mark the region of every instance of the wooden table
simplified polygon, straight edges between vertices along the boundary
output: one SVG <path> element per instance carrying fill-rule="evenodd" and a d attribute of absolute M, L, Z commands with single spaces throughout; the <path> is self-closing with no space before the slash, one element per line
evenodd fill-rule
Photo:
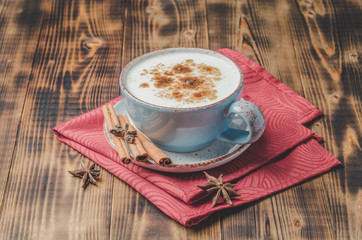
<path fill-rule="evenodd" d="M 91 1 L 1 0 L 0 5 L 0 188 L 1 197 L 0 239 L 237 239 L 241 238 L 306 239 L 361 239 L 362 193 L 362 153 L 361 149 L 362 115 L 361 97 L 362 13 L 362 2 L 358 0 L 338 0 L 222 1 L 211 0 L 197 1 L 173 0 L 149 1 Z M 53 127 L 101 105 L 120 94 L 118 80 L 122 67 L 133 58 L 149 51 L 176 46 L 216 49 L 226 47 L 239 51 L 254 60 L 288 86 L 322 110 L 326 114 L 308 126 L 325 140 L 323 146 L 337 157 L 344 165 L 318 177 L 279 193 L 248 205 L 220 212 L 193 228 L 184 227 L 165 215 L 136 191 L 104 170 L 100 173 L 103 181 L 82 191 L 81 182 L 71 177 L 66 170 L 77 168 L 84 157 L 68 146 L 59 142 L 51 131 Z"/>

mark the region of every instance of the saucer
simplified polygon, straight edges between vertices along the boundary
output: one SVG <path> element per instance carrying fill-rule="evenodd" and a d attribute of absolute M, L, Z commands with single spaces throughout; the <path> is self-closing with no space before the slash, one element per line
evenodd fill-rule
<path fill-rule="evenodd" d="M 246 144 L 242 145 L 229 143 L 216 140 L 215 142 L 207 147 L 197 151 L 181 153 L 173 152 L 162 150 L 168 157 L 172 160 L 173 164 L 168 166 L 164 166 L 157 163 L 151 159 L 145 162 L 133 161 L 131 162 L 142 167 L 154 170 L 165 172 L 172 172 L 179 173 L 194 172 L 206 170 L 220 166 L 227 163 L 242 154 L 251 144 Z M 118 115 L 121 114 L 128 116 L 127 112 L 124 106 L 123 100 L 121 100 L 114 105 L 115 110 Z M 113 149 L 116 149 L 112 138 L 105 123 L 104 122 L 103 129 L 106 139 Z"/>

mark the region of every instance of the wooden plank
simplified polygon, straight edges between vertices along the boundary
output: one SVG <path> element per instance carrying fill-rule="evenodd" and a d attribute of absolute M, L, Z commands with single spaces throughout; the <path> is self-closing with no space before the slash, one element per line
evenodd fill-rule
<path fill-rule="evenodd" d="M 57 141 L 52 131 L 52 127 L 94 108 L 119 94 L 118 79 L 120 71 L 123 24 L 120 16 L 124 15 L 124 6 L 120 3 L 109 1 L 56 1 L 44 1 L 42 27 L 25 103 L 6 194 L 4 199 L 0 224 L 1 239 L 107 239 L 110 235 L 110 229 L 113 176 L 102 169 L 101 175 L 102 179 L 97 187 L 91 186 L 84 191 L 81 187 L 81 180 L 71 177 L 67 170 L 78 168 L 84 157 L 64 144 Z"/>
<path fill-rule="evenodd" d="M 328 2 L 325 7 L 321 2 L 303 1 L 293 2 L 289 1 L 267 2 L 216 1 L 208 0 L 207 5 L 210 48 L 215 49 L 222 47 L 228 47 L 241 52 L 260 64 L 275 76 L 298 93 L 303 95 L 307 92 L 306 98 L 328 114 L 336 114 L 325 110 L 326 104 L 322 101 L 314 101 L 315 98 L 324 100 L 329 95 L 327 89 L 323 89 L 320 82 L 326 85 L 330 78 L 336 76 L 340 67 L 338 65 L 339 53 L 331 54 L 339 48 L 334 28 L 344 31 L 343 25 L 334 26 L 333 3 Z M 343 197 L 343 185 L 334 173 L 329 173 L 309 184 L 303 184 L 298 191 L 294 188 L 274 197 L 262 201 L 255 206 L 260 219 L 255 223 L 259 227 L 258 238 L 303 238 L 307 237 L 316 238 L 322 237 L 329 238 L 345 238 L 349 236 L 346 226 L 348 226 L 347 218 L 355 224 L 352 236 L 356 237 L 357 229 L 360 224 L 355 214 L 347 214 Z M 360 159 L 360 147 L 358 137 L 360 131 L 357 125 L 344 140 L 348 146 L 343 147 L 352 153 L 353 158 Z M 351 16 L 348 20 L 340 21 L 346 23 L 352 23 L 351 32 L 359 33 L 356 28 L 358 20 L 353 20 L 361 6 L 354 6 L 355 10 L 351 10 L 350 6 L 338 6 L 338 8 L 355 14 L 340 13 L 340 16 Z M 358 63 L 359 47 L 355 46 L 348 57 L 355 63 L 347 73 L 353 78 L 359 78 L 360 74 L 355 74 Z M 356 109 L 351 117 L 359 123 L 361 118 L 353 116 L 361 113 L 358 96 L 350 106 Z M 324 127 L 318 122 L 311 128 L 323 136 L 330 135 L 330 132 L 322 133 L 320 129 Z M 356 212 L 361 193 L 353 194 L 354 201 L 350 204 Z M 227 223 L 229 225 L 241 225 L 239 213 Z M 318 56 L 322 58 L 322 63 L 312 60 L 315 56 L 318 50 Z M 360 165 L 355 160 L 352 166 L 360 171 Z M 323 121 L 333 122 L 333 118 L 327 116 Z M 325 69 L 331 74 L 320 74 L 321 69 Z M 299 204 L 289 206 L 284 205 L 291 201 Z M 360 86 L 352 90 L 360 95 Z M 325 49 L 310 50 L 324 45 Z M 328 191 L 328 195 L 315 193 Z M 327 147 L 333 153 L 338 157 L 338 153 Z M 305 19 L 305 15 L 312 18 L 313 24 L 310 19 Z M 303 52 L 308 52 L 309 56 L 304 56 Z M 314 198 L 302 198 L 306 195 Z M 329 88 L 334 85 L 329 82 Z M 333 185 L 333 190 L 327 188 Z M 318 221 L 323 218 L 325 222 Z M 254 216 L 249 216 L 251 221 Z M 356 181 L 358 177 L 352 177 Z M 271 226 L 271 229 L 264 226 Z"/>
<path fill-rule="evenodd" d="M 206 0 L 207 14 L 207 19 L 210 48 L 214 50 L 221 48 L 230 48 L 236 50 L 240 50 L 235 48 L 238 44 L 239 39 L 238 39 L 240 31 L 239 26 L 241 20 L 246 17 L 246 13 L 244 10 L 247 4 L 245 1 L 236 1 L 228 0 L 224 1 L 212 0 Z"/>
<path fill-rule="evenodd" d="M 292 40 L 291 36 L 287 34 L 290 28 L 285 20 L 291 17 L 293 13 L 284 10 L 288 3 L 281 1 L 274 4 L 263 2 L 226 1 L 222 3 L 219 1 L 209 1 L 207 1 L 210 48 L 215 49 L 223 47 L 228 47 L 239 51 L 260 64 L 275 76 L 283 81 L 293 85 L 293 89 L 300 93 L 304 93 L 297 74 L 288 69 L 282 69 L 278 66 L 287 66 L 291 65 L 291 70 L 296 64 L 293 46 L 289 44 Z M 274 196 L 249 207 L 247 211 L 239 211 L 235 214 L 223 219 L 224 236 L 233 237 L 235 233 L 236 229 L 244 229 L 239 235 L 246 239 L 255 238 L 268 239 L 279 238 L 287 236 L 294 230 L 290 223 L 286 225 L 281 226 L 273 205 Z M 283 16 L 279 18 L 275 18 L 275 10 Z M 280 209 L 286 213 L 290 213 L 290 209 Z M 280 47 L 283 42 L 283 48 Z"/>
<path fill-rule="evenodd" d="M 186 236 L 187 237 L 182 239 L 196 239 L 194 240 L 203 239 L 223 239 L 223 228 L 220 214 L 216 213 L 208 218 L 206 221 L 202 222 L 198 225 L 191 228 L 187 228 Z"/>
<path fill-rule="evenodd" d="M 299 1 L 298 6 L 308 28 L 302 33 L 311 40 L 309 45 L 296 42 L 296 47 L 302 71 L 301 79 L 305 90 L 306 96 L 313 103 L 321 108 L 325 115 L 322 119 L 313 125 L 312 129 L 325 138 L 324 146 L 344 163 L 344 167 L 323 176 L 323 182 L 327 196 L 335 235 L 336 239 L 349 238 L 357 239 L 361 228 L 361 224 L 358 213 L 361 205 L 360 173 L 362 169 L 360 161 L 362 154 L 360 143 L 362 130 L 361 105 L 361 81 L 361 63 L 358 59 L 361 47 L 359 26 L 362 19 L 359 13 L 362 5 L 356 1 L 340 2 L 321 1 L 313 2 L 305 2 Z"/>
<path fill-rule="evenodd" d="M 292 43 L 293 40 L 290 34 L 291 28 L 287 19 L 294 18 L 292 4 L 285 0 L 275 2 L 263 1 L 254 1 L 250 2 L 244 1 L 227 1 L 207 0 L 208 12 L 208 21 L 210 40 L 210 48 L 215 49 L 227 47 L 240 52 L 257 62 L 270 73 L 297 92 L 303 95 L 303 90 L 297 73 L 293 71 L 297 65 L 296 58 Z M 278 17 L 274 16 L 276 11 L 278 12 Z"/>
<path fill-rule="evenodd" d="M 184 229 L 180 227 L 180 225 L 171 220 L 164 214 L 145 198 L 125 183 L 115 180 L 113 192 L 112 209 L 111 231 L 111 235 L 110 239 L 182 239 L 182 235 L 184 235 Z M 113 237 L 117 234 L 117 238 Z"/>
<path fill-rule="evenodd" d="M 260 59 L 260 55 L 248 25 L 246 24 L 250 18 L 247 2 L 243 1 L 227 1 L 207 0 L 207 14 L 210 49 L 215 50 L 221 48 L 230 48 L 234 50 L 242 50 L 242 53 L 254 60 Z M 258 234 L 260 230 L 263 234 L 266 230 L 266 235 L 270 234 L 270 222 L 273 226 L 273 219 L 269 220 L 269 216 L 266 223 L 258 228 L 259 218 L 267 216 L 263 213 L 256 214 L 259 209 L 253 204 L 236 209 L 232 209 L 219 214 L 221 223 L 222 233 L 223 239 L 250 239 L 261 238 Z"/>
<path fill-rule="evenodd" d="M 175 1 L 168 0 L 164 1 L 132 1 L 127 6 L 125 14 L 124 43 L 123 48 L 122 65 L 125 66 L 129 61 L 138 56 L 148 52 L 164 48 L 183 46 L 208 48 L 206 13 L 205 7 L 202 1 Z M 185 228 L 165 215 L 142 196 L 133 191 L 129 193 L 123 182 L 115 181 L 114 186 L 113 204 L 111 226 L 111 239 L 183 239 L 187 238 L 192 239 L 214 239 L 215 236 L 220 236 L 220 225 L 210 226 L 208 228 L 202 227 L 195 231 Z M 124 194 L 128 195 L 126 202 L 122 203 L 124 198 L 120 198 Z M 122 189 L 120 192 L 116 189 Z"/>
<path fill-rule="evenodd" d="M 222 235 L 223 239 L 257 239 L 258 230 L 256 226 L 256 218 L 257 218 L 263 215 L 257 215 L 256 212 L 255 204 L 247 204 L 239 208 L 230 209 L 217 214 L 220 216 L 220 220 L 222 225 Z"/>
<path fill-rule="evenodd" d="M 26 1 L 1 1 L 0 4 L 0 121 L 2 124 L 0 126 L 0 197 L 2 203 L 11 166 L 14 148 L 15 148 L 18 126 L 22 112 L 34 54 L 36 49 L 37 41 L 40 29 L 40 21 L 42 17 L 42 13 L 38 9 L 40 5 L 39 1 L 34 1 L 34 4 L 30 6 Z"/>
<path fill-rule="evenodd" d="M 279 230 L 278 234 L 282 237 L 292 239 L 336 239 L 335 233 L 333 227 L 332 215 L 328 207 L 328 199 L 325 193 L 322 178 L 318 178 L 311 181 L 309 181 L 301 185 L 296 186 L 289 190 L 281 193 L 272 198 L 272 206 L 273 210 Z"/>

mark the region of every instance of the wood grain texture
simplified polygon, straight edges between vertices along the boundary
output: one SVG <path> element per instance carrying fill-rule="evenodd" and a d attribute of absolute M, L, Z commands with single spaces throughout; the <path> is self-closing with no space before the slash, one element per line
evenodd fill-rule
<path fill-rule="evenodd" d="M 316 132 L 326 138 L 326 142 L 333 143 L 332 139 L 336 137 L 332 127 L 327 127 L 327 132 L 322 133 L 320 121 L 336 122 L 329 117 L 338 115 L 337 109 L 331 112 L 322 107 L 328 104 L 323 101 L 326 96 L 331 95 L 325 87 L 339 87 L 335 82 L 330 83 L 330 79 L 337 79 L 341 68 L 338 64 L 341 54 L 339 49 L 336 30 L 333 3 L 325 3 L 317 1 L 299 1 L 295 4 L 289 1 L 279 1 L 275 3 L 257 2 L 231 2 L 208 1 L 208 17 L 212 22 L 209 26 L 209 39 L 211 48 L 228 47 L 238 50 L 254 60 L 295 91 L 304 96 L 326 113 L 326 118 L 315 123 L 312 127 Z M 360 192 L 353 196 L 353 201 L 349 205 L 354 207 L 350 211 L 347 203 L 351 198 L 343 199 L 343 186 L 338 174 L 330 173 L 313 181 L 313 184 L 304 184 L 299 187 L 303 191 L 298 191 L 294 188 L 279 195 L 284 196 L 278 201 L 274 201 L 275 197 L 262 201 L 255 207 L 270 214 L 264 213 L 265 219 L 259 219 L 257 225 L 263 226 L 258 232 L 260 238 L 281 238 L 286 236 L 290 238 L 343 239 L 352 237 L 357 239 L 359 220 L 353 212 L 358 212 L 360 204 Z M 348 147 L 349 151 L 354 148 L 355 157 L 359 160 L 361 155 L 360 140 L 360 130 L 361 124 L 356 124 L 353 130 L 349 130 L 350 134 L 349 140 L 344 139 L 340 142 L 348 142 L 357 147 Z M 360 112 L 360 100 L 353 100 L 348 109 L 353 107 L 357 110 L 348 114 L 356 123 L 360 121 L 357 116 Z M 361 66 L 356 48 L 351 54 L 357 70 Z M 349 221 L 356 223 L 353 236 L 350 236 L 347 227 Z M 239 215 L 235 216 L 228 224 L 242 226 Z M 344 6 L 339 8 L 345 13 L 337 16 L 346 16 L 352 6 Z M 238 28 L 239 32 L 238 41 L 227 41 L 220 39 L 220 35 L 228 39 L 234 39 Z M 284 197 L 299 204 L 286 206 L 283 202 Z M 355 161 L 352 165 L 357 168 L 352 176 L 361 170 L 361 164 Z M 352 18 L 344 21 L 352 23 L 351 29 L 356 29 L 357 25 Z M 346 185 L 360 185 L 356 177 L 352 177 L 353 181 Z M 357 83 L 356 95 L 361 96 L 359 83 Z M 229 16 L 220 21 L 218 16 Z M 327 71 L 329 75 L 321 75 L 322 71 Z M 328 192 L 320 196 L 315 197 L 320 192 Z M 344 116 L 341 120 L 347 122 L 348 117 Z M 340 130 L 340 126 L 335 126 L 335 130 Z M 277 8 L 278 17 L 274 17 Z M 280 219 L 286 221 L 280 225 Z M 340 95 L 332 95 L 338 99 Z M 247 218 L 252 219 L 251 213 Z M 275 228 L 268 228 L 272 224 Z M 352 76 L 359 77 L 358 73 Z M 309 55 L 300 59 L 305 54 Z M 356 39 L 353 43 L 358 44 Z M 343 174 L 341 170 L 336 171 Z M 243 210 L 240 215 L 244 215 Z M 301 53 L 302 48 L 305 52 Z"/>
<path fill-rule="evenodd" d="M 37 42 L 41 26 L 40 21 L 43 15 L 39 12 L 40 2 L 36 2 L 31 6 L 25 1 L 2 1 L 0 4 L 0 123 L 0 184 L 1 208 L 5 191 L 14 151 L 21 114 L 23 109 L 26 91 L 31 71 L 32 61 L 36 50 Z M 24 9 L 28 9 L 26 13 Z"/>
<path fill-rule="evenodd" d="M 115 4 L 110 1 L 101 2 L 85 1 L 57 1 L 45 2 L 42 8 L 42 26 L 26 96 L 15 150 L 0 219 L 1 239 L 104 239 L 110 236 L 110 220 L 113 180 L 113 176 L 104 171 L 101 172 L 102 180 L 99 187 L 91 186 L 84 191 L 81 187 L 81 181 L 67 173 L 68 169 L 78 168 L 83 157 L 69 147 L 58 143 L 52 131 L 52 127 L 87 111 L 119 94 L 118 80 L 123 31 L 123 24 L 117 16 L 122 16 L 124 10 L 121 4 Z"/>
<path fill-rule="evenodd" d="M 289 0 L 271 1 L 193 0 L 71 1 L 41 1 L 5 0 L 0 2 L 0 140 L 0 190 L 3 199 L 0 211 L 0 239 L 361 239 L 362 193 L 361 182 L 362 160 L 361 45 L 362 2 L 357 0 Z M 282 192 L 239 208 L 216 213 L 194 228 L 185 228 L 165 215 L 146 199 L 127 185 L 103 170 L 97 187 L 89 186 L 84 192 L 80 180 L 70 176 L 66 170 L 77 168 L 82 160 L 88 161 L 84 156 L 57 141 L 51 130 L 56 125 L 92 109 L 119 95 L 118 78 L 122 67 L 135 57 L 154 50 L 178 46 L 216 49 L 226 47 L 239 51 L 254 60 L 292 89 L 303 96 L 323 111 L 325 115 L 307 126 L 325 139 L 323 146 L 343 162 L 344 166 Z"/>
<path fill-rule="evenodd" d="M 329 202 L 329 209 L 336 238 L 352 238 L 357 239 L 361 228 L 360 218 L 355 215 L 360 211 L 361 182 L 357 176 L 362 169 L 361 158 L 361 123 L 360 113 L 362 109 L 360 100 L 361 92 L 361 82 L 355 79 L 361 79 L 361 61 L 357 56 L 361 54 L 361 34 L 356 30 L 361 22 L 361 16 L 355 13 L 361 9 L 355 2 L 325 2 L 317 1 L 312 3 L 306 2 L 298 2 L 300 10 L 308 27 L 305 33 L 311 40 L 309 47 L 298 47 L 298 56 L 308 56 L 309 62 L 300 60 L 302 68 L 308 68 L 301 78 L 305 89 L 306 97 L 314 104 L 318 106 L 326 115 L 311 128 L 326 139 L 324 146 L 344 163 L 344 169 L 339 169 L 335 172 L 324 175 L 322 179 Z M 342 23 L 348 22 L 348 26 L 342 27 Z"/>
<path fill-rule="evenodd" d="M 208 1 L 208 19 L 214 19 L 209 28 L 211 48 L 216 49 L 222 47 L 228 47 L 238 50 L 258 63 L 286 84 L 292 83 L 292 88 L 300 94 L 304 93 L 298 75 L 293 72 L 293 68 L 297 65 L 292 44 L 287 44 L 293 41 L 289 31 L 293 31 L 287 19 L 292 19 L 292 11 L 289 11 L 289 3 L 285 1 L 279 1 L 276 3 L 265 4 L 264 2 L 238 2 L 230 1 L 222 4 L 218 1 Z M 298 219 L 296 215 L 291 213 L 290 209 L 286 206 L 277 207 L 273 205 L 273 197 L 260 202 L 257 206 L 252 206 L 247 210 L 239 212 L 224 220 L 225 226 L 235 226 L 229 232 L 223 231 L 228 236 L 233 236 L 235 229 L 243 229 L 247 226 L 243 219 L 252 220 L 253 224 L 248 228 L 244 230 L 242 235 L 247 236 L 247 238 L 280 238 L 284 236 L 293 237 L 299 236 L 294 232 L 298 231 L 293 225 L 293 220 Z M 288 221 L 280 225 L 277 213 L 284 210 L 285 217 Z M 274 13 L 275 9 L 280 9 L 279 14 L 283 16 L 277 19 Z M 220 16 L 229 16 L 219 22 Z M 224 39 L 234 40 L 228 43 Z M 288 66 L 288 68 L 283 68 L 279 66 Z"/>
<path fill-rule="evenodd" d="M 241 52 L 255 61 L 259 58 L 258 53 L 255 54 L 254 48 L 257 52 L 258 47 L 251 45 L 254 41 L 249 27 L 247 23 L 250 16 L 249 13 L 249 6 L 247 6 L 247 2 L 235 1 L 213 1 L 208 0 L 206 5 L 207 9 L 208 26 L 210 49 L 214 50 L 227 47 L 235 50 L 246 49 L 251 50 L 249 52 L 241 51 Z M 241 210 L 230 210 L 231 214 L 220 217 L 222 224 L 222 233 L 221 238 L 226 239 L 255 239 L 259 232 L 263 234 L 270 229 L 263 226 L 257 229 L 258 228 L 255 210 L 255 206 L 251 205 Z M 238 43 L 245 47 L 238 48 Z M 247 44 L 243 42 L 247 40 Z"/>

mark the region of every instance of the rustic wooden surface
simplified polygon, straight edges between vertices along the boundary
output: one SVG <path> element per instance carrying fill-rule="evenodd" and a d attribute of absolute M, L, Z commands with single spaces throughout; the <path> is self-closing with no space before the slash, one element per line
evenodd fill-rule
<path fill-rule="evenodd" d="M 0 0 L 0 198 L 0 239 L 268 239 L 362 239 L 362 150 L 361 146 L 362 120 L 362 73 L 362 2 L 358 0 L 285 0 L 273 1 L 187 0 L 122 1 Z M 323 146 L 342 162 L 343 166 L 290 189 L 245 206 L 217 213 L 196 227 L 187 228 L 170 219 L 134 190 L 104 170 L 98 187 L 91 186 L 85 192 L 80 187 L 80 182 L 70 177 L 66 170 L 76 168 L 82 159 L 87 159 L 66 145 L 57 141 L 52 131 L 52 127 L 92 109 L 119 95 L 118 77 L 123 66 L 134 57 L 153 50 L 179 46 L 216 49 L 226 47 L 242 52 L 323 111 L 326 115 L 308 126 L 326 139 Z"/>

